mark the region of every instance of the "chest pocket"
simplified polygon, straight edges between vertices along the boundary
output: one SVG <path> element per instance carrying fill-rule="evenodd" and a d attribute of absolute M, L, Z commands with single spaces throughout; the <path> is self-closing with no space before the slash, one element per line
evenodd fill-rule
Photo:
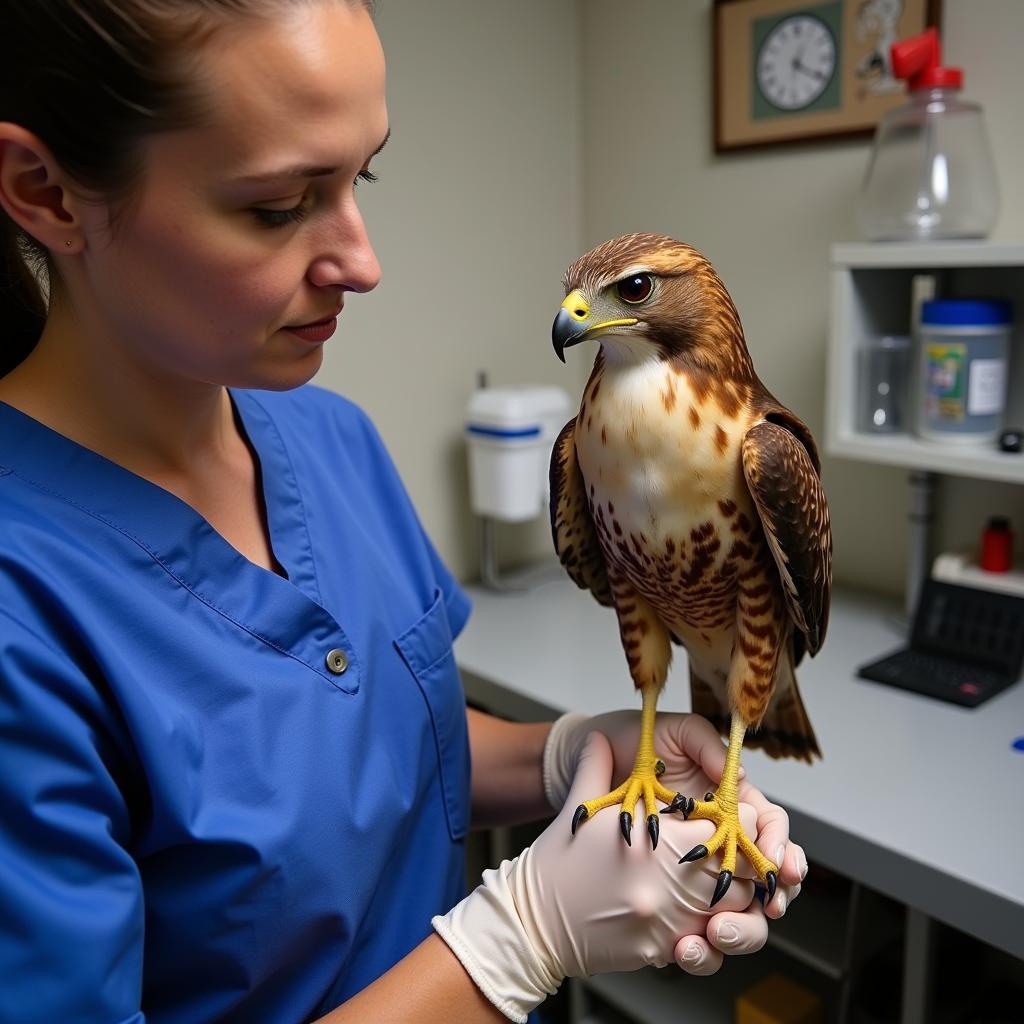
<path fill-rule="evenodd" d="M 443 799 L 449 832 L 454 841 L 467 835 L 469 824 L 469 796 L 470 762 L 464 695 L 452 648 L 453 640 L 442 593 L 439 589 L 430 608 L 418 621 L 395 640 L 396 647 L 415 678 L 429 709 L 437 750 Z"/>

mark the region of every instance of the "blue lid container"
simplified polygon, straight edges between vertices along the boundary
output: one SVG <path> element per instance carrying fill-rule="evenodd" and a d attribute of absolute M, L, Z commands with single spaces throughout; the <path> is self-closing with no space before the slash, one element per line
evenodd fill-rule
<path fill-rule="evenodd" d="M 1012 304 L 1005 299 L 975 299 L 933 300 L 922 303 L 920 333 L 920 378 L 922 389 L 917 433 L 922 437 L 944 443 L 989 444 L 994 442 L 1002 425 L 1006 402 L 1010 339 L 1012 323 Z"/>
<path fill-rule="evenodd" d="M 941 326 L 974 326 L 1009 325 L 1012 321 L 1012 305 L 1009 301 L 998 299 L 988 300 L 984 299 L 958 300 L 932 300 L 922 303 L 921 316 L 922 324 Z"/>

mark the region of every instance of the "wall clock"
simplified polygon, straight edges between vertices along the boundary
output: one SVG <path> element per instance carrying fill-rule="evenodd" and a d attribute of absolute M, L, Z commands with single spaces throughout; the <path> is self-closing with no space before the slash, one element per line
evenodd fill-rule
<path fill-rule="evenodd" d="M 783 18 L 770 29 L 760 46 L 756 59 L 755 80 L 761 95 L 778 109 L 790 111 L 808 109 L 824 92 L 836 73 L 836 42 L 829 24 L 812 14 L 798 14 Z"/>
<path fill-rule="evenodd" d="M 892 42 L 937 24 L 942 0 L 715 0 L 713 12 L 713 43 L 714 145 L 719 152 L 737 148 L 860 134 L 869 135 L 887 110 L 904 101 L 905 86 L 890 75 L 889 48 Z"/>

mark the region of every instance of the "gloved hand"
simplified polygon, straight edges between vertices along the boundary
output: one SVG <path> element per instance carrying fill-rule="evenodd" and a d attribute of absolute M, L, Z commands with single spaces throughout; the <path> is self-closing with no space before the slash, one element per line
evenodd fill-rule
<path fill-rule="evenodd" d="M 613 787 L 623 781 L 632 769 L 640 730 L 640 712 L 623 710 L 592 717 L 579 714 L 565 714 L 554 722 L 544 750 L 543 769 L 545 792 L 554 810 L 562 808 L 578 760 L 589 733 L 597 729 L 608 737 L 614 753 Z M 660 780 L 667 788 L 697 798 L 716 788 L 724 768 L 726 747 L 716 729 L 704 718 L 694 714 L 658 713 L 655 725 L 654 750 L 667 766 Z M 783 808 L 771 802 L 745 778 L 742 767 L 739 800 L 752 806 L 756 813 L 756 846 L 780 868 L 775 896 L 764 906 L 764 914 L 773 919 L 781 917 L 800 891 L 801 883 L 807 872 L 807 859 L 801 846 L 789 840 L 789 818 Z M 682 965 L 689 973 L 712 974 L 722 963 L 721 952 L 746 953 L 762 948 L 768 935 L 759 907 L 740 917 L 734 914 L 711 917 L 706 936 L 692 936 L 695 959 Z M 737 934 L 730 942 L 719 941 L 719 931 L 729 924 Z"/>
<path fill-rule="evenodd" d="M 594 732 L 582 750 L 569 798 L 554 821 L 522 855 L 484 873 L 482 884 L 447 914 L 433 919 L 433 927 L 453 951 L 483 993 L 509 1018 L 519 1022 L 566 978 L 682 961 L 688 943 L 679 939 L 705 932 L 718 873 L 717 865 L 677 863 L 695 844 L 708 841 L 715 827 L 708 821 L 685 821 L 675 814 L 664 818 L 657 850 L 642 842 L 627 847 L 620 837 L 617 814 L 598 814 L 572 835 L 570 826 L 575 806 L 590 794 L 608 790 L 614 761 L 607 738 Z M 752 867 L 741 856 L 733 884 L 716 909 L 732 912 L 748 907 L 753 895 Z M 741 806 L 741 819 L 753 836 L 754 808 Z"/>

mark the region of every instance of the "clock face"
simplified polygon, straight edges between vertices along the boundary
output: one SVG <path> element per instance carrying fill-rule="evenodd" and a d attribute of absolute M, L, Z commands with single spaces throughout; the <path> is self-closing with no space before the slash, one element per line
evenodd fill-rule
<path fill-rule="evenodd" d="M 773 27 L 763 42 L 757 59 L 756 74 L 758 86 L 765 99 L 778 108 L 793 111 L 805 108 L 814 102 L 825 90 L 833 78 L 836 68 L 836 44 L 829 27 L 814 15 L 801 14 L 786 18 Z"/>

